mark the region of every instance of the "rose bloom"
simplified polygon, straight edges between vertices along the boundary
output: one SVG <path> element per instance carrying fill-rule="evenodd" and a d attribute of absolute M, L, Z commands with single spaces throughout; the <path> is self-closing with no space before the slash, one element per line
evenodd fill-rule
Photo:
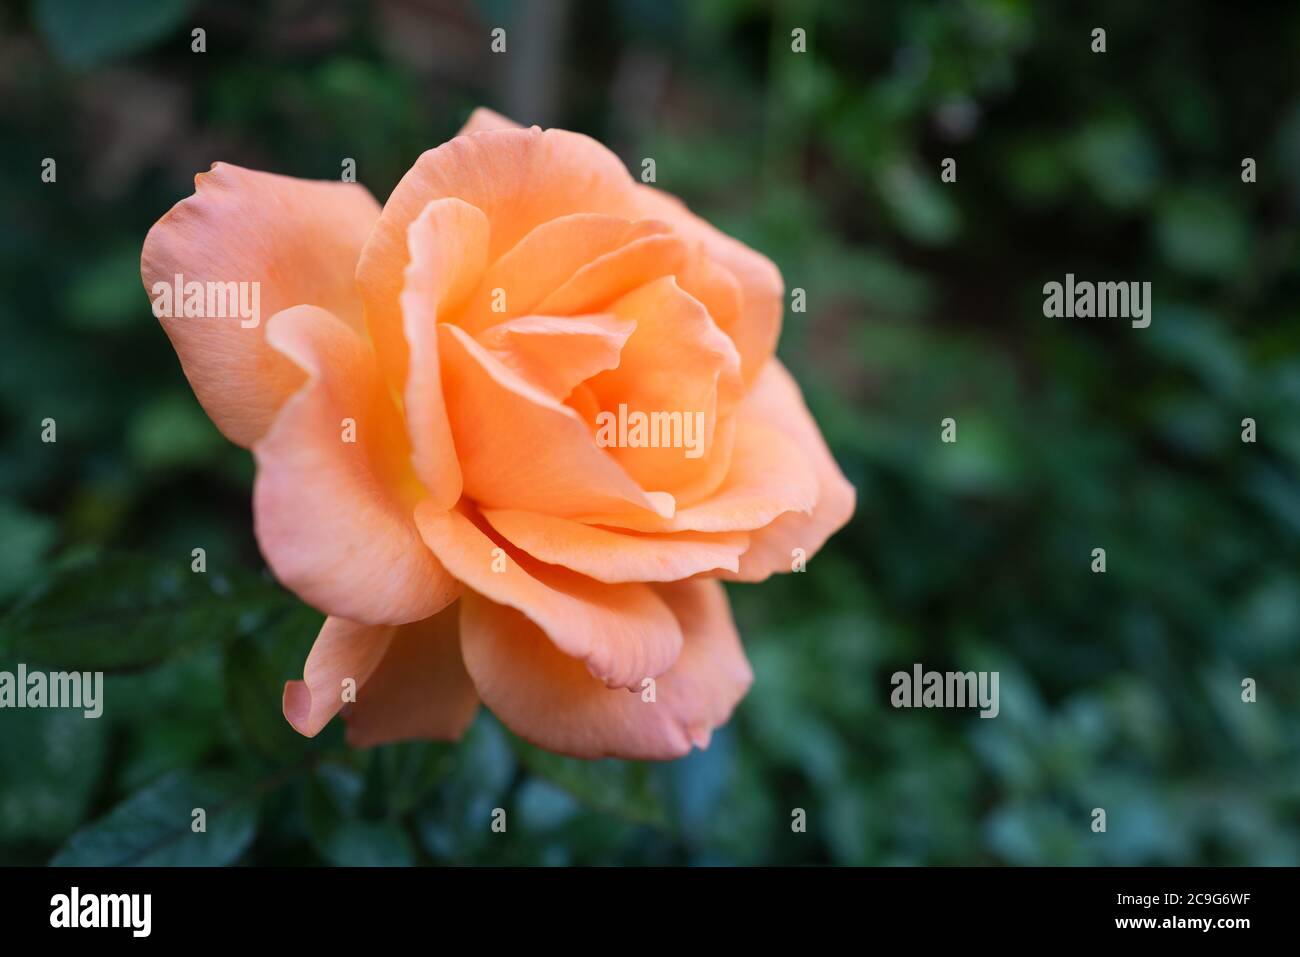
<path fill-rule="evenodd" d="M 774 356 L 783 308 L 783 280 L 770 260 L 712 228 L 671 197 L 634 181 L 617 157 L 587 136 L 561 130 L 526 129 L 479 109 L 456 138 L 422 155 L 382 207 L 356 183 L 303 181 L 218 163 L 149 231 L 142 253 L 143 283 L 259 283 L 262 321 L 183 314 L 160 319 L 199 401 L 222 433 L 255 456 L 254 521 L 260 549 L 280 582 L 328 616 L 298 680 L 284 687 L 283 715 L 302 735 L 315 735 L 342 710 L 355 746 L 412 738 L 457 739 L 483 703 L 512 731 L 543 748 L 580 757 L 673 758 L 708 744 L 753 681 L 720 580 L 756 582 L 812 556 L 853 512 L 855 492 L 839 471 L 789 374 Z M 636 414 L 677 413 L 686 428 L 702 426 L 693 448 L 659 431 L 599 427 L 621 413 L 630 427 Z"/>

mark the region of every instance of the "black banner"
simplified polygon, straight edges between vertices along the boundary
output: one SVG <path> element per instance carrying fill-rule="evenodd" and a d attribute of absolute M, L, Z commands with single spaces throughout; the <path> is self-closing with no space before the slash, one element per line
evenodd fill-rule
<path fill-rule="evenodd" d="M 427 934 L 432 924 L 449 930 L 560 927 L 571 920 L 584 929 L 621 923 L 629 933 L 689 919 L 693 901 L 731 901 L 715 914 L 728 916 L 735 934 L 764 933 L 775 925 L 815 927 L 819 933 L 897 934 L 923 927 L 927 941 L 955 938 L 1030 942 L 1049 934 L 1088 939 L 1102 936 L 1153 943 L 1208 939 L 1225 946 L 1259 933 L 1272 937 L 1292 925 L 1297 873 L 1292 869 L 850 869 L 195 869 L 14 869 L 0 870 L 3 924 L 8 940 L 53 936 L 214 944 L 291 937 L 296 945 L 372 941 L 377 930 L 385 936 Z"/>

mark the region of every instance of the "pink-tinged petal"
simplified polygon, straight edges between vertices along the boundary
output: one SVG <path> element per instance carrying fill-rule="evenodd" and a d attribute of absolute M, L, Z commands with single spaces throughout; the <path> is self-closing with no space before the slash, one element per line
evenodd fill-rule
<path fill-rule="evenodd" d="M 682 646 L 682 632 L 667 605 L 645 584 L 604 585 L 568 570 L 539 563 L 493 538 L 460 511 L 440 512 L 425 504 L 416 509 L 416 522 L 428 545 L 453 574 L 471 588 L 497 603 L 516 608 L 539 626 L 558 651 L 573 658 L 580 668 L 609 687 L 637 687 L 644 678 L 662 674 L 677 658 Z"/>
<path fill-rule="evenodd" d="M 648 421 L 649 447 L 627 444 L 609 449 L 611 454 L 642 487 L 664 489 L 677 496 L 678 490 L 699 484 L 711 471 L 717 419 L 731 414 L 742 393 L 738 356 L 732 342 L 714 323 L 701 303 L 680 289 L 672 275 L 652 281 L 619 298 L 609 306 L 610 313 L 636 323 L 636 329 L 623 349 L 617 367 L 598 376 L 589 383 L 612 424 L 618 422 L 623 409 Z"/>
<path fill-rule="evenodd" d="M 595 681 L 578 662 L 558 652 L 537 627 L 518 612 L 468 592 L 461 604 L 462 648 L 466 666 L 483 702 L 516 734 L 543 748 L 591 760 L 608 757 L 662 761 L 683 756 L 694 747 L 707 748 L 713 730 L 725 723 L 753 680 L 732 619 L 724 590 L 716 581 L 697 580 L 656 587 L 677 618 L 685 635 L 681 655 L 670 670 L 654 680 L 652 701 L 649 686 L 629 690 L 608 688 Z"/>
<path fill-rule="evenodd" d="M 480 701 L 464 667 L 459 640 L 459 610 L 455 603 L 429 619 L 396 627 L 391 643 L 381 661 L 359 691 L 355 702 L 344 710 L 349 745 L 367 747 L 389 742 L 412 739 L 458 740 L 474 718 Z"/>
<path fill-rule="evenodd" d="M 741 418 L 737 421 L 735 446 L 726 478 L 714 493 L 696 504 L 678 509 L 671 518 L 642 515 L 617 515 L 596 513 L 574 516 L 574 521 L 652 532 L 698 531 L 707 532 L 747 531 L 763 527 L 785 512 L 810 512 L 816 503 L 818 494 L 817 476 L 797 442 L 775 427 L 753 419 Z"/>
<path fill-rule="evenodd" d="M 673 514 L 672 497 L 662 492 L 645 492 L 608 456 L 596 446 L 590 431 L 575 411 L 520 377 L 459 327 L 439 325 L 443 383 L 466 495 L 487 507 L 524 509 L 562 516 L 597 508 L 616 513 Z"/>
<path fill-rule="evenodd" d="M 311 738 L 317 735 L 345 704 L 345 695 L 350 698 L 357 693 L 375 671 L 389 648 L 396 628 L 388 625 L 366 625 L 331 616 L 325 622 L 306 660 L 303 680 L 286 682 L 283 697 L 284 717 L 299 733 Z"/>
<path fill-rule="evenodd" d="M 855 508 L 856 491 L 842 474 L 804 402 L 798 385 L 779 361 L 773 359 L 763 371 L 746 401 L 743 415 L 771 423 L 797 444 L 804 460 L 810 463 L 816 474 L 819 488 L 816 504 L 810 514 L 791 513 L 782 516 L 752 534 L 750 549 L 742 556 L 740 570 L 722 576 L 741 581 L 761 581 L 775 572 L 791 572 L 795 549 L 800 549 L 804 560 L 812 558 L 830 536 L 848 522 Z"/>
<path fill-rule="evenodd" d="M 680 253 L 680 242 L 669 235 L 670 226 L 650 220 L 634 222 L 619 217 L 589 213 L 576 213 L 539 224 L 490 266 L 464 305 L 450 320 L 474 334 L 508 319 L 539 311 L 539 305 L 583 270 L 589 270 L 597 260 L 606 263 L 600 273 L 607 279 L 620 268 L 647 260 L 644 244 L 634 247 L 630 253 L 621 252 L 633 244 L 657 236 L 674 253 Z M 675 260 L 659 257 L 659 266 L 640 266 L 614 278 L 634 284 L 643 273 L 670 268 Z M 549 313 L 559 314 L 561 310 L 547 309 Z M 565 309 L 567 315 L 577 310 Z"/>
<path fill-rule="evenodd" d="M 268 322 L 267 341 L 307 374 L 307 383 L 285 403 L 270 430 L 253 448 L 258 470 L 254 488 L 255 529 L 261 549 L 279 580 L 313 606 L 332 615 L 367 624 L 399 624 L 429 617 L 453 601 L 460 588 L 425 547 L 414 525 L 411 511 L 424 494 L 411 471 L 405 429 L 387 392 L 368 344 L 355 332 L 324 310 L 302 305 L 277 314 Z"/>
<path fill-rule="evenodd" d="M 266 344 L 265 318 L 293 306 L 309 303 L 329 311 L 354 328 L 361 329 L 361 305 L 352 278 L 362 247 L 380 212 L 376 202 L 361 185 L 296 179 L 219 163 L 195 178 L 196 193 L 178 203 L 153 226 L 145 240 L 141 261 L 142 280 L 151 300 L 157 302 L 163 285 L 174 286 L 177 274 L 183 283 L 248 283 L 246 304 L 252 306 L 251 293 L 257 290 L 257 315 L 242 319 L 238 309 L 225 308 L 230 317 L 187 317 L 174 307 L 175 317 L 159 317 L 200 403 L 221 431 L 234 443 L 247 447 L 264 434 L 282 403 L 302 383 L 302 373 Z"/>
<path fill-rule="evenodd" d="M 669 605 L 681 626 L 684 637 L 683 653 L 662 683 L 667 687 L 657 689 L 675 709 L 679 719 L 687 726 L 689 739 L 699 748 L 707 748 L 713 730 L 724 725 L 753 682 L 753 675 L 733 619 L 726 591 L 718 581 L 693 580 L 655 586 L 656 591 Z"/>
<path fill-rule="evenodd" d="M 543 562 L 568 568 L 601 582 L 672 582 L 717 569 L 737 570 L 739 556 L 749 544 L 746 532 L 706 533 L 693 532 L 646 534 L 594 526 L 530 512 L 506 510 L 484 510 L 483 514 L 493 528 L 512 544 Z"/>
<path fill-rule="evenodd" d="M 390 355 L 389 382 L 404 383 L 406 427 L 413 448 L 413 465 L 436 507 L 448 509 L 460 498 L 463 483 L 443 393 L 437 326 L 444 313 L 452 311 L 464 300 L 484 272 L 489 236 L 488 221 L 481 211 L 455 198 L 432 201 L 410 226 L 407 239 L 412 258 L 405 271 L 405 284 L 400 296 L 402 328 L 383 330 L 386 313 L 377 314 L 371 328 L 380 356 Z"/>
<path fill-rule="evenodd" d="M 698 244 L 711 260 L 731 274 L 739 285 L 741 296 L 741 315 L 725 330 L 734 341 L 741 358 L 742 373 L 746 383 L 752 383 L 774 353 L 780 330 L 784 304 L 784 284 L 778 269 L 768 258 L 718 230 L 692 213 L 678 199 L 649 186 L 636 183 L 642 216 L 667 221 L 687 241 Z"/>
<path fill-rule="evenodd" d="M 530 129 L 487 130 L 458 137 L 421 155 L 390 196 L 361 253 L 355 277 L 365 306 L 367 324 L 372 328 L 399 326 L 395 318 L 405 269 L 411 257 L 406 243 L 409 226 L 431 201 L 454 197 L 482 211 L 492 226 L 487 259 L 492 263 L 540 224 L 576 213 L 598 213 L 630 220 L 644 217 L 626 215 L 636 207 L 633 181 L 614 153 L 587 137 L 561 130 Z"/>
<path fill-rule="evenodd" d="M 478 335 L 478 341 L 505 365 L 523 378 L 560 400 L 567 398 L 575 387 L 601 372 L 619 366 L 621 351 L 636 327 L 636 322 L 613 315 L 597 314 L 586 316 L 524 316 L 491 326 Z"/>

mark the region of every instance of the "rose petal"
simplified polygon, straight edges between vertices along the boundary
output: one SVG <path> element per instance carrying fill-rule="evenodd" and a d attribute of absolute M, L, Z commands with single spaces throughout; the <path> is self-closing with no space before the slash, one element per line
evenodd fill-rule
<path fill-rule="evenodd" d="M 524 551 L 543 562 L 559 565 L 606 583 L 637 582 L 670 582 L 717 569 L 737 570 L 739 555 L 747 548 L 748 536 L 744 533 L 703 533 L 695 532 L 643 534 L 583 524 L 537 513 L 511 510 L 484 510 L 483 515 L 497 532 Z"/>
<path fill-rule="evenodd" d="M 593 508 L 632 513 L 673 514 L 672 497 L 663 493 L 644 491 L 608 456 L 595 445 L 591 433 L 575 411 L 523 379 L 457 326 L 439 325 L 443 383 L 466 494 L 485 507 L 521 508 L 565 517 Z"/>
<path fill-rule="evenodd" d="M 160 318 L 200 403 L 221 431 L 232 441 L 247 448 L 265 432 L 282 402 L 302 383 L 302 373 L 267 345 L 264 336 L 265 318 L 299 303 L 321 306 L 355 328 L 361 328 L 361 303 L 351 279 L 362 247 L 379 214 L 379 207 L 364 187 L 353 183 L 307 181 L 216 163 L 209 172 L 195 176 L 196 193 L 178 203 L 151 228 L 143 247 L 140 272 L 152 301 L 156 282 L 171 286 L 179 273 L 183 283 L 257 283 L 258 307 L 257 326 L 243 327 L 241 317 L 186 317 L 174 308 L 175 318 Z"/>
<path fill-rule="evenodd" d="M 461 633 L 465 665 L 484 703 L 514 732 L 540 747 L 583 758 L 668 759 L 684 756 L 693 746 L 707 747 L 712 731 L 727 721 L 753 680 L 733 623 L 724 590 L 716 581 L 696 580 L 656 588 L 673 610 L 685 635 L 681 656 L 671 670 L 654 680 L 654 701 L 644 700 L 650 688 L 631 690 L 605 688 L 574 660 L 558 652 L 537 627 L 516 611 L 469 592 L 462 602 Z"/>
<path fill-rule="evenodd" d="M 421 155 L 390 196 L 361 253 L 356 276 L 370 328 L 400 327 L 396 313 L 409 253 L 407 246 L 407 228 L 432 200 L 455 197 L 482 211 L 492 226 L 487 260 L 492 263 L 540 224 L 576 213 L 594 213 L 626 219 L 645 218 L 625 215 L 637 206 L 631 177 L 615 155 L 590 138 L 566 131 L 533 128 L 477 132 L 456 138 Z"/>
<path fill-rule="evenodd" d="M 524 316 L 491 326 L 478 335 L 478 340 L 510 369 L 559 400 L 567 398 L 575 387 L 601 372 L 619 366 L 621 351 L 636 327 L 636 322 L 613 315 L 596 314 L 588 316 Z"/>
<path fill-rule="evenodd" d="M 541 314 L 568 315 L 592 311 L 604 311 L 613 300 L 655 279 L 671 276 L 682 269 L 686 260 L 686 247 L 677 236 L 666 233 L 654 233 L 631 241 L 622 246 L 594 259 L 576 271 L 569 280 L 543 299 L 534 309 Z"/>
<path fill-rule="evenodd" d="M 735 343 L 740 356 L 742 373 L 746 383 L 752 383 L 774 352 L 779 335 L 784 305 L 784 284 L 778 269 L 767 257 L 721 232 L 689 211 L 681 201 L 648 185 L 636 184 L 642 216 L 668 221 L 683 239 L 698 244 L 712 261 L 735 277 L 741 292 L 741 314 L 726 330 Z"/>
<path fill-rule="evenodd" d="M 268 322 L 267 342 L 309 375 L 306 385 L 285 403 L 271 428 L 253 448 L 258 468 L 254 489 L 255 530 L 261 549 L 279 579 L 308 603 L 330 614 L 366 624 L 398 624 L 429 617 L 454 599 L 459 588 L 424 545 L 413 523 L 412 509 L 425 494 L 412 474 L 404 428 L 388 396 L 368 344 L 334 316 L 313 306 L 299 306 L 277 314 Z M 344 440 L 354 430 L 355 442 Z"/>
<path fill-rule="evenodd" d="M 350 690 L 355 693 L 369 679 L 390 647 L 396 628 L 390 625 L 366 625 L 330 616 L 325 622 L 306 659 L 303 681 L 286 681 L 283 697 L 283 711 L 286 719 L 299 733 L 313 738 L 344 706 L 345 681 L 351 682 Z"/>
<path fill-rule="evenodd" d="M 652 532 L 698 531 L 709 532 L 747 531 L 765 526 L 785 512 L 810 512 L 816 503 L 818 492 L 817 476 L 797 443 L 778 429 L 753 419 L 737 420 L 735 446 L 726 478 L 713 494 L 694 505 L 678 509 L 672 517 L 664 518 L 643 514 L 590 514 L 573 516 L 575 521 Z"/>
<path fill-rule="evenodd" d="M 736 420 L 734 415 L 717 423 L 704 467 L 686 480 L 675 485 L 672 492 L 679 509 L 691 507 L 705 501 L 715 494 L 730 471 L 735 444 Z"/>
<path fill-rule="evenodd" d="M 454 604 L 431 618 L 397 627 L 385 655 L 358 693 L 356 702 L 345 710 L 348 743 L 357 747 L 368 747 L 393 741 L 423 739 L 446 741 L 459 740 L 476 715 L 479 699 L 464 667 L 459 640 L 459 608 Z"/>
<path fill-rule="evenodd" d="M 740 570 L 722 576 L 741 581 L 761 581 L 774 572 L 791 570 L 794 549 L 801 549 L 805 560 L 811 558 L 833 533 L 845 525 L 854 512 L 856 491 L 842 474 L 804 402 L 798 385 L 779 361 L 773 359 L 760 375 L 745 403 L 744 414 L 772 424 L 795 442 L 816 473 L 819 489 L 816 505 L 810 514 L 792 513 L 781 516 L 768 525 L 752 533 L 750 549 L 742 557 Z"/>
<path fill-rule="evenodd" d="M 657 235 L 668 239 L 670 252 L 680 253 L 680 243 L 671 237 L 666 224 L 648 220 L 634 222 L 618 217 L 588 213 L 576 213 L 539 224 L 490 266 L 462 308 L 449 320 L 476 335 L 491 325 L 538 310 L 539 305 L 583 270 L 600 260 L 607 263 L 606 273 L 619 267 L 623 259 L 604 260 L 607 255 L 623 250 L 631 244 Z M 631 255 L 632 259 L 644 258 L 644 247 L 637 246 Z M 633 282 L 649 268 L 633 271 L 626 281 Z M 559 315 L 560 310 L 547 310 Z M 564 310 L 568 314 L 578 310 Z"/>
<path fill-rule="evenodd" d="M 740 291 L 739 315 L 733 320 L 730 316 L 730 308 L 708 294 L 702 286 L 707 283 L 716 291 L 719 283 L 725 283 L 716 270 L 703 267 L 689 277 L 679 276 L 682 286 L 706 304 L 721 328 L 733 339 L 740 355 L 744 382 L 752 383 L 772 356 L 779 336 L 784 305 L 784 284 L 779 272 L 769 259 L 742 243 L 724 234 L 689 211 L 681 201 L 648 185 L 634 183 L 640 215 L 669 222 L 685 239 L 699 244 L 713 263 L 732 276 Z M 478 108 L 470 117 L 461 133 L 520 128 L 513 121 L 486 108 Z M 701 257 L 693 254 L 687 258 L 697 263 Z M 704 272 L 713 273 L 712 278 L 705 278 Z"/>
<path fill-rule="evenodd" d="M 371 328 L 378 349 L 385 342 L 390 360 L 389 381 L 404 386 L 406 428 L 413 448 L 412 463 L 435 505 L 444 509 L 452 507 L 462 494 L 463 480 L 449 422 L 442 385 L 437 326 L 444 310 L 451 311 L 466 297 L 484 271 L 489 234 L 487 218 L 477 209 L 455 198 L 432 201 L 410 226 L 407 239 L 412 258 L 405 271 L 405 284 L 400 297 L 402 328 L 384 329 L 389 313 L 378 313 Z"/>
<path fill-rule="evenodd" d="M 458 740 L 477 710 L 478 698 L 464 668 L 458 637 L 459 608 L 453 605 L 427 620 L 401 625 L 365 625 L 334 617 L 327 618 L 304 665 L 304 680 L 285 682 L 283 701 L 284 716 L 299 733 L 314 738 L 336 714 L 345 709 L 349 743 L 363 747 L 388 741 L 415 738 Z"/>
<path fill-rule="evenodd" d="M 588 383 L 613 422 L 619 422 L 624 406 L 629 414 L 640 414 L 650 425 L 644 438 L 652 443 L 651 447 L 613 447 L 609 452 L 642 487 L 664 489 L 676 495 L 677 490 L 699 482 L 710 471 L 717 417 L 730 415 L 741 394 L 739 358 L 729 338 L 719 330 L 701 304 L 679 288 L 671 275 L 648 283 L 612 303 L 610 313 L 636 323 L 636 330 L 624 346 L 618 365 Z M 654 422 L 672 423 L 666 428 L 654 428 Z"/>
<path fill-rule="evenodd" d="M 416 510 L 416 522 L 429 547 L 463 583 L 494 601 L 517 609 L 538 625 L 562 653 L 585 663 L 590 674 L 610 687 L 629 687 L 662 673 L 676 660 L 681 648 L 682 633 L 669 609 L 647 584 L 603 585 L 568 570 L 539 563 L 493 539 L 459 511 L 439 512 L 425 504 Z"/>

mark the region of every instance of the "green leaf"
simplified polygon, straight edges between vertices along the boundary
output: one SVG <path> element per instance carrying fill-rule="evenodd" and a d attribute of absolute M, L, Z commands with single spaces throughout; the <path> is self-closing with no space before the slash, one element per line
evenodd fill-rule
<path fill-rule="evenodd" d="M 41 32 L 60 61 L 71 67 L 87 68 L 144 48 L 176 28 L 192 9 L 195 0 L 116 0 L 110 4 L 98 0 L 36 0 L 35 19 Z"/>
<path fill-rule="evenodd" d="M 166 561 L 126 555 L 83 556 L 63 564 L 50 579 L 27 597 L 0 624 L 0 661 L 13 660 L 59 669 L 115 671 L 149 666 L 188 649 L 255 631 L 290 599 L 278 587 L 243 570 L 192 572 L 187 553 Z"/>
<path fill-rule="evenodd" d="M 1002 421 L 973 408 L 960 408 L 951 415 L 957 423 L 956 443 L 934 442 L 926 447 L 922 468 L 923 475 L 938 487 L 956 494 L 991 495 L 1006 494 L 1021 481 L 1024 467 L 1023 455 L 1016 443 L 1014 434 Z"/>
<path fill-rule="evenodd" d="M 133 460 L 145 471 L 199 465 L 212 460 L 228 446 L 191 394 L 175 392 L 158 396 L 133 414 L 128 426 L 127 443 Z"/>
<path fill-rule="evenodd" d="M 1167 262 L 1175 269 L 1190 275 L 1208 277 L 1226 281 L 1240 275 L 1251 258 L 1251 230 L 1238 205 L 1218 193 L 1206 188 L 1192 188 L 1173 192 L 1161 202 L 1155 223 L 1157 243 Z"/>
<path fill-rule="evenodd" d="M 912 164 L 900 162 L 888 167 L 881 181 L 882 198 L 890 208 L 901 231 L 914 241 L 927 245 L 941 245 L 951 241 L 960 230 L 961 220 L 959 211 L 946 193 Z"/>
<path fill-rule="evenodd" d="M 704 844 L 715 827 L 721 802 L 725 799 L 734 771 L 735 758 L 734 730 L 724 727 L 714 734 L 709 748 L 703 751 L 695 750 L 688 755 L 666 765 L 670 803 L 676 828 L 686 835 Z"/>
<path fill-rule="evenodd" d="M 1049 866 L 1078 865 L 1083 859 L 1084 842 L 1091 833 L 1075 821 L 1069 820 L 1061 809 L 1054 805 L 1021 802 L 999 806 L 987 818 L 984 825 L 985 840 L 989 849 L 1003 861 L 1019 866 Z M 1090 819 L 1083 817 L 1085 828 Z"/>
<path fill-rule="evenodd" d="M 81 710 L 25 709 L 3 712 L 3 743 L 0 753 L 0 845 L 28 839 L 54 845 L 72 831 L 83 818 L 97 782 L 106 750 L 106 721 L 85 718 Z"/>
<path fill-rule="evenodd" d="M 1159 160 L 1150 138 L 1143 128 L 1131 115 L 1118 115 L 1091 122 L 1080 131 L 1068 152 L 1091 187 L 1107 205 L 1120 210 L 1128 210 L 1145 202 L 1158 182 Z"/>
<path fill-rule="evenodd" d="M 305 605 L 286 611 L 256 633 L 236 638 L 225 655 L 223 679 L 227 709 L 243 742 L 256 752 L 268 757 L 291 756 L 305 749 L 309 741 L 294 730 L 283 717 L 281 704 L 285 681 L 301 679 L 303 666 L 313 640 L 321 628 L 322 616 Z"/>
<path fill-rule="evenodd" d="M 414 845 L 399 822 L 358 820 L 337 820 L 316 841 L 317 848 L 328 861 L 336 866 L 363 867 L 384 867 L 411 866 L 415 859 Z"/>
<path fill-rule="evenodd" d="M 307 795 L 307 819 L 312 845 L 329 862 L 337 866 L 409 866 L 415 862 L 414 844 L 401 823 L 393 819 L 363 817 L 365 780 L 355 769 L 333 764 L 322 766 L 309 783 Z"/>
<path fill-rule="evenodd" d="M 73 274 L 61 295 L 61 302 L 69 325 L 79 331 L 122 333 L 140 325 L 147 316 L 149 301 L 142 293 L 139 275 L 140 250 L 139 241 L 120 243 L 81 266 Z"/>
<path fill-rule="evenodd" d="M 457 745 L 438 742 L 413 741 L 394 744 L 376 751 L 376 756 L 385 763 L 386 781 L 386 800 L 391 813 L 400 817 L 415 809 L 451 772 L 457 761 Z"/>
<path fill-rule="evenodd" d="M 531 778 L 521 785 L 514 802 L 529 834 L 538 834 L 558 829 L 570 821 L 580 817 L 582 810 L 580 802 L 565 790 L 541 778 Z"/>
<path fill-rule="evenodd" d="M 440 779 L 433 799 L 423 803 L 417 816 L 416 827 L 425 850 L 435 859 L 469 862 L 479 859 L 491 834 L 490 827 L 494 808 L 502 805 L 516 773 L 515 756 L 502 726 L 488 712 L 482 712 L 460 742 L 449 748 L 449 764 L 437 769 Z"/>
<path fill-rule="evenodd" d="M 556 755 L 515 739 L 515 750 L 522 764 L 532 772 L 559 787 L 589 807 L 634 823 L 666 826 L 669 818 L 665 803 L 664 784 L 650 764 L 613 760 L 588 761 Z"/>
<path fill-rule="evenodd" d="M 102 818 L 74 834 L 50 863 L 55 866 L 222 866 L 236 861 L 256 836 L 259 787 L 241 786 L 235 776 L 210 772 L 171 774 L 131 796 Z M 202 808 L 206 814 L 206 831 L 194 832 L 194 810 Z"/>
<path fill-rule="evenodd" d="M 55 523 L 43 516 L 30 513 L 8 502 L 0 502 L 0 541 L 5 545 L 0 551 L 0 601 L 7 601 L 32 584 L 41 562 L 57 536 Z"/>

